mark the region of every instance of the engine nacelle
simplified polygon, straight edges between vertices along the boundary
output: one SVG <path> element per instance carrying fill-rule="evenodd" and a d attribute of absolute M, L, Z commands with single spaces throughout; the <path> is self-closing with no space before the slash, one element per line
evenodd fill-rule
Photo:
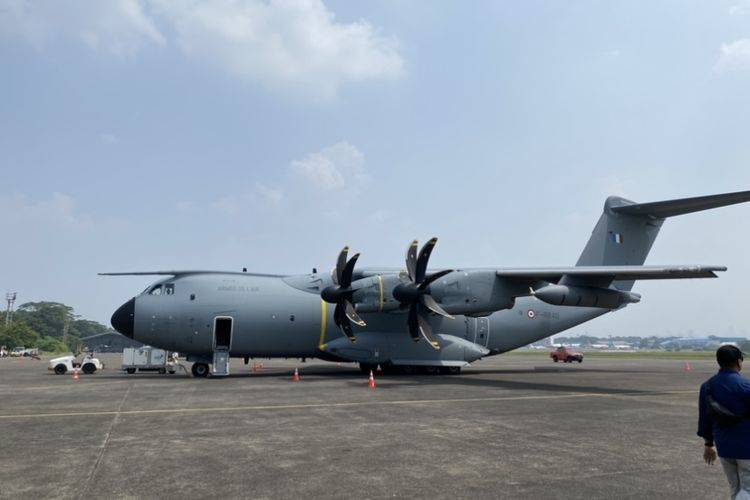
<path fill-rule="evenodd" d="M 632 292 L 593 287 L 557 285 L 552 284 L 532 292 L 535 297 L 551 305 L 581 307 L 591 307 L 609 309 L 615 309 L 627 303 L 635 303 L 640 301 L 640 295 Z"/>
<path fill-rule="evenodd" d="M 481 270 L 465 271 L 457 270 L 439 279 L 430 286 L 431 294 L 444 310 L 452 314 L 483 316 L 499 310 L 512 308 L 515 301 L 514 296 L 519 294 L 510 289 L 508 283 L 498 279 L 494 270 Z"/>
<path fill-rule="evenodd" d="M 352 299 L 355 305 L 357 312 L 362 313 L 383 312 L 399 310 L 400 303 L 392 296 L 392 290 L 401 282 L 395 274 L 379 275 L 364 278 L 356 281 L 352 283 L 352 288 L 356 290 L 353 295 Z"/>
<path fill-rule="evenodd" d="M 454 271 L 432 283 L 429 288 L 430 294 L 447 313 L 474 316 L 485 316 L 495 311 L 512 308 L 514 304 L 514 295 L 519 295 L 519 290 L 511 290 L 510 285 L 497 278 L 494 270 L 476 270 L 472 271 Z M 393 290 L 403 282 L 395 273 L 364 278 L 351 283 L 354 290 L 353 302 L 359 313 L 385 312 L 399 310 L 401 304 L 393 297 Z"/>

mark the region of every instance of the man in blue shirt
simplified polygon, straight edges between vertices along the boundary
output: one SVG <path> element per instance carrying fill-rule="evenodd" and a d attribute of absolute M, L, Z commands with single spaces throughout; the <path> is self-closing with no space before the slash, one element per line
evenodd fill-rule
<path fill-rule="evenodd" d="M 743 353 L 736 346 L 726 345 L 717 349 L 716 356 L 720 369 L 718 373 L 702 384 L 700 389 L 698 434 L 705 442 L 703 457 L 707 464 L 713 464 L 718 456 L 731 487 L 731 499 L 736 500 L 750 500 L 750 380 L 740 375 L 743 359 Z"/>

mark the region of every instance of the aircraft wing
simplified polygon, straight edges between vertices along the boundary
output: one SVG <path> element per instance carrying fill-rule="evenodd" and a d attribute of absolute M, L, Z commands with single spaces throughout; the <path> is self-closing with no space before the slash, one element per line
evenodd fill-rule
<path fill-rule="evenodd" d="M 210 270 L 171 270 L 169 271 L 148 271 L 126 272 L 120 272 L 98 273 L 101 276 L 144 276 L 157 275 L 174 276 L 176 277 L 190 275 L 209 274 L 232 275 L 238 275 L 264 277 L 273 277 L 282 278 L 288 275 L 241 272 L 214 271 Z"/>
<path fill-rule="evenodd" d="M 716 272 L 722 272 L 728 269 L 722 266 L 577 266 L 575 267 L 512 269 L 498 269 L 495 274 L 501 278 L 523 281 L 542 281 L 557 283 L 565 276 L 568 284 L 587 284 L 597 286 L 614 281 L 699 278 L 717 278 Z"/>

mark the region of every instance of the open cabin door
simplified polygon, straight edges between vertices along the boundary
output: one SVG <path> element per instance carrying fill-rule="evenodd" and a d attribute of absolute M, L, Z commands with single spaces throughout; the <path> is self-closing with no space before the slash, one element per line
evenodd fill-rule
<path fill-rule="evenodd" d="M 217 376 L 227 376 L 229 373 L 229 355 L 231 348 L 233 329 L 233 318 L 226 316 L 218 316 L 214 318 L 213 339 L 214 337 L 213 348 L 214 351 L 212 369 L 212 375 Z"/>

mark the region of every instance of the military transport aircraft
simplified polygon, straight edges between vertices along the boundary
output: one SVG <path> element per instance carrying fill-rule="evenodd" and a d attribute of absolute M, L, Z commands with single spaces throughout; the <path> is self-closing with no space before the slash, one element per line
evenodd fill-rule
<path fill-rule="evenodd" d="M 613 195 L 606 200 L 603 212 L 575 267 L 512 269 L 501 268 L 429 270 L 428 261 L 438 239 L 432 238 L 419 250 L 417 240 L 408 245 L 405 269 L 355 268 L 359 253 L 348 258 L 348 246 L 341 251 L 332 273 L 284 275 L 196 270 L 114 273 L 104 275 L 166 275 L 116 310 L 110 322 L 118 332 L 143 343 L 186 354 L 195 377 L 228 375 L 230 357 L 273 357 L 318 358 L 331 361 L 358 362 L 364 372 L 379 366 L 386 370 L 456 373 L 464 366 L 483 357 L 507 352 L 639 301 L 640 295 L 631 291 L 635 280 L 715 277 L 725 266 L 642 266 L 663 222 L 669 217 L 749 201 L 750 191 L 640 204 Z"/>

